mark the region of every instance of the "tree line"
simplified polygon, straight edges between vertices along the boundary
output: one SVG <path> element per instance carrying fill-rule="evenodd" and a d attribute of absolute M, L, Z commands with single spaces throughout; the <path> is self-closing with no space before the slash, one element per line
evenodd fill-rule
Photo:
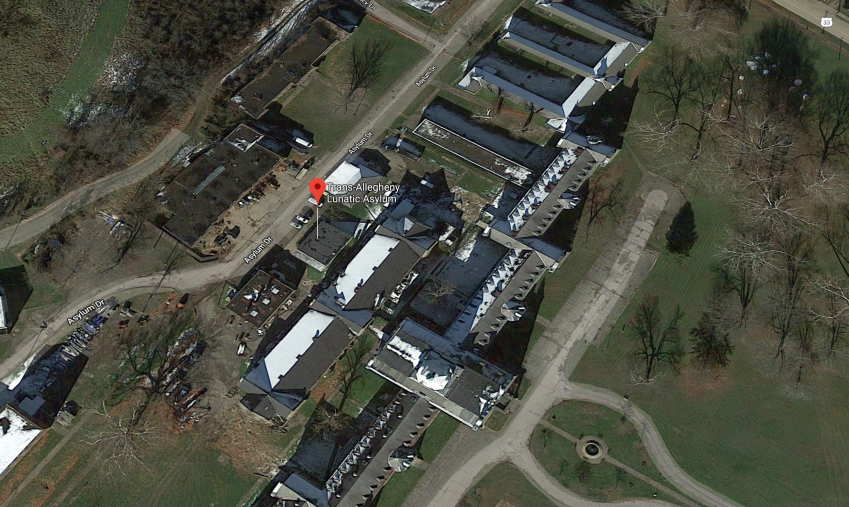
<path fill-rule="evenodd" d="M 690 331 L 690 354 L 702 365 L 720 369 L 731 363 L 734 339 L 753 321 L 773 337 L 764 357 L 780 373 L 800 383 L 820 363 L 837 359 L 844 351 L 849 315 L 849 202 L 846 167 L 849 151 L 849 72 L 839 68 L 819 77 L 815 66 L 817 55 L 807 34 L 788 21 L 775 19 L 766 22 L 751 38 L 709 55 L 666 44 L 653 50 L 653 65 L 642 75 L 654 108 L 650 119 L 634 124 L 638 138 L 654 146 L 658 154 L 687 153 L 668 164 L 670 170 L 682 170 L 686 178 L 725 196 L 736 217 L 714 262 L 711 294 L 706 309 Z M 687 351 L 683 343 L 679 310 L 664 317 L 659 299 L 650 296 L 643 300 L 629 323 L 641 364 L 640 380 L 650 380 L 662 369 L 678 370 Z M 669 251 L 686 254 L 696 237 L 693 217 L 676 217 L 667 236 Z"/>

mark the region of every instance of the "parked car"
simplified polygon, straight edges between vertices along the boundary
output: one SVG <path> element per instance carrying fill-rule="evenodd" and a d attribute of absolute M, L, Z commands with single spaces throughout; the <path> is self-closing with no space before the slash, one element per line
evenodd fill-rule
<path fill-rule="evenodd" d="M 587 139 L 588 144 L 593 145 L 599 144 L 603 142 L 602 138 L 598 136 L 590 135 L 591 136 L 587 136 L 586 141 Z"/>
<path fill-rule="evenodd" d="M 303 225 L 299 219 L 299 216 L 296 215 L 291 221 L 290 224 L 293 227 L 299 230 L 302 229 Z"/>

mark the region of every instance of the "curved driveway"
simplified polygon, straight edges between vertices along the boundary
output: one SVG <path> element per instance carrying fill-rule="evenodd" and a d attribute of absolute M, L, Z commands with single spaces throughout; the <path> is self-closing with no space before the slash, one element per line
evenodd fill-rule
<path fill-rule="evenodd" d="M 557 355 L 549 361 L 499 437 L 474 455 L 455 473 L 446 480 L 440 490 L 428 492 L 427 500 L 421 503 L 407 502 L 408 507 L 441 507 L 457 505 L 468 490 L 493 464 L 502 461 L 512 461 L 542 491 L 559 504 L 570 507 L 596 507 L 604 505 L 584 499 L 565 489 L 542 468 L 529 449 L 531 434 L 549 409 L 561 401 L 569 399 L 589 401 L 607 406 L 626 415 L 642 431 L 644 443 L 662 475 L 672 484 L 696 502 L 712 507 L 741 507 L 696 481 L 682 470 L 672 458 L 659 433 L 647 415 L 620 397 L 607 391 L 567 382 L 565 370 L 576 362 L 596 336 L 616 305 L 622 301 L 647 242 L 668 199 L 664 191 L 652 190 L 603 283 L 597 290 L 583 290 L 579 287 L 553 320 L 543 336 L 560 345 Z M 657 499 L 619 501 L 615 505 L 649 506 L 670 505 Z"/>
<path fill-rule="evenodd" d="M 617 394 L 602 388 L 570 382 L 567 386 L 568 392 L 564 393 L 563 399 L 585 401 L 602 405 L 621 413 L 627 417 L 641 432 L 642 439 L 655 465 L 664 477 L 685 494 L 706 504 L 723 507 L 741 507 L 738 503 L 734 502 L 695 480 L 680 468 L 671 455 L 654 423 L 648 415 L 629 401 Z"/>

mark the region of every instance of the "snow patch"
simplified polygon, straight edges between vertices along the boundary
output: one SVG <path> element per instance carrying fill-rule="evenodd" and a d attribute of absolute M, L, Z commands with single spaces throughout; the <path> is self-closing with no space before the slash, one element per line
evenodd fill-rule
<path fill-rule="evenodd" d="M 431 14 L 435 11 L 440 7 L 446 3 L 446 1 L 439 1 L 439 2 L 428 0 L 401 0 L 405 3 L 413 7 L 429 14 Z"/>

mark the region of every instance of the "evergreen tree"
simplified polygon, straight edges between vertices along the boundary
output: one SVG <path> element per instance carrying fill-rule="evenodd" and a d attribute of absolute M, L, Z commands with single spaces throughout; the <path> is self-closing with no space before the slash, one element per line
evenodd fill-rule
<path fill-rule="evenodd" d="M 688 255 L 690 250 L 698 237 L 696 230 L 694 215 L 691 204 L 688 200 L 679 210 L 675 216 L 666 235 L 667 241 L 667 247 L 670 252 L 679 254 Z"/>
<path fill-rule="evenodd" d="M 705 311 L 702 315 L 696 327 L 689 332 L 693 338 L 692 354 L 700 360 L 703 366 L 708 366 L 716 368 L 729 366 L 730 356 L 733 350 L 728 333 L 719 329 L 709 313 Z"/>

